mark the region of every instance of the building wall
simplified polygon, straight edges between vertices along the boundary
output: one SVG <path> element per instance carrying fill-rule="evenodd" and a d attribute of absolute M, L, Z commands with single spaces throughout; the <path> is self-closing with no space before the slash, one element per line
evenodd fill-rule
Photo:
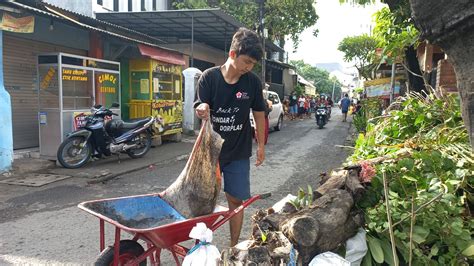
<path fill-rule="evenodd" d="M 283 70 L 283 79 L 284 91 L 284 95 L 288 95 L 293 91 L 295 87 L 295 83 L 296 79 L 295 77 L 294 70 L 286 68 L 286 69 Z"/>
<path fill-rule="evenodd" d="M 72 1 L 56 0 L 42 0 L 45 2 L 61 8 L 65 9 L 84 15 L 92 17 L 93 15 L 92 10 L 93 12 L 93 3 L 97 3 L 97 0 L 76 0 Z M 108 0 L 104 0 L 104 2 L 106 1 Z M 113 0 L 109 1 L 113 2 Z"/>
<path fill-rule="evenodd" d="M 48 3 L 67 10 L 91 17 L 95 17 L 95 12 L 114 12 L 114 0 L 102 0 L 102 4 L 100 5 L 97 0 L 44 0 L 44 2 Z M 145 7 L 146 11 L 153 11 L 153 3 L 156 2 L 156 10 L 168 10 L 168 0 L 144 0 Z M 118 12 L 129 12 L 129 0 L 118 0 Z M 132 11 L 137 12 L 142 10 L 141 6 L 142 0 L 131 0 L 132 6 Z"/>
<path fill-rule="evenodd" d="M 34 33 L 29 34 L 15 33 L 9 33 L 9 35 L 14 36 L 21 38 L 44 42 L 77 49 L 85 50 L 89 50 L 89 31 L 74 27 L 48 19 L 43 17 L 35 16 L 35 28 Z"/>
<path fill-rule="evenodd" d="M 194 53 L 193 51 L 194 58 L 212 63 L 216 65 L 220 65 L 224 64 L 227 58 L 223 51 L 212 48 L 203 44 L 195 43 L 194 46 Z M 191 44 L 164 44 L 160 46 L 168 48 L 173 49 L 182 53 L 185 55 L 186 64 L 185 68 L 189 67 L 189 60 L 191 53 Z"/>
<path fill-rule="evenodd" d="M 452 65 L 447 59 L 443 59 L 438 61 L 437 69 L 437 73 L 436 84 L 437 88 L 442 88 L 446 91 L 451 92 L 457 92 L 457 86 L 456 75 L 454 69 Z"/>

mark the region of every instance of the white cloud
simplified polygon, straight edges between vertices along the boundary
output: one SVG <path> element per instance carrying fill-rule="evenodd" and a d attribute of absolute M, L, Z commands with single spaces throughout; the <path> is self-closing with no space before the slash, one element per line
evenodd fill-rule
<path fill-rule="evenodd" d="M 315 3 L 316 11 L 319 17 L 317 24 L 314 26 L 305 30 L 300 37 L 300 43 L 297 52 L 292 54 L 293 48 L 293 44 L 290 39 L 285 46 L 285 50 L 289 52 L 289 60 L 303 60 L 309 64 L 336 62 L 341 64 L 345 67 L 349 67 L 352 65 L 343 61 L 343 53 L 337 50 L 338 44 L 344 37 L 359 35 L 365 33 L 369 34 L 373 23 L 372 14 L 385 5 L 378 3 L 366 7 L 356 6 L 349 4 L 340 4 L 338 0 L 320 0 Z M 316 27 L 319 31 L 318 37 L 314 37 L 312 33 Z"/>

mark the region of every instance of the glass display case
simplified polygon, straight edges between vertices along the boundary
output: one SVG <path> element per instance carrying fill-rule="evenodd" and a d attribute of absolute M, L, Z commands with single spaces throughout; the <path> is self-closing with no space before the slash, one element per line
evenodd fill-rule
<path fill-rule="evenodd" d="M 40 156 L 55 160 L 57 149 L 67 134 L 83 126 L 85 115 L 89 114 L 91 107 L 98 104 L 109 107 L 115 102 L 120 103 L 120 63 L 116 62 L 68 54 L 62 53 L 38 55 L 38 81 L 39 115 L 38 119 L 40 127 Z M 112 109 L 115 113 L 120 114 L 120 109 Z"/>

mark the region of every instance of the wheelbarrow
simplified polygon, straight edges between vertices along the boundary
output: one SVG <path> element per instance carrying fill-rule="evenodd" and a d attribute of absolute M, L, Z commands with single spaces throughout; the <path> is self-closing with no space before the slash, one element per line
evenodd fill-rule
<path fill-rule="evenodd" d="M 100 254 L 95 263 L 97 265 L 146 265 L 148 257 L 153 265 L 160 265 L 161 250 L 168 250 L 174 258 L 176 265 L 180 265 L 189 250 L 179 243 L 189 240 L 189 233 L 196 224 L 202 222 L 209 228 L 214 231 L 244 209 L 257 200 L 269 197 L 270 193 L 256 195 L 245 201 L 236 209 L 232 211 L 222 206 L 217 206 L 213 213 L 189 219 L 185 218 L 174 209 L 157 194 L 149 194 L 89 201 L 83 202 L 78 205 L 79 208 L 99 218 L 100 234 Z M 105 221 L 115 226 L 115 236 L 114 245 L 106 248 L 105 243 Z M 121 230 L 133 235 L 132 240 L 121 240 Z M 146 244 L 146 250 L 136 241 L 143 240 Z"/>

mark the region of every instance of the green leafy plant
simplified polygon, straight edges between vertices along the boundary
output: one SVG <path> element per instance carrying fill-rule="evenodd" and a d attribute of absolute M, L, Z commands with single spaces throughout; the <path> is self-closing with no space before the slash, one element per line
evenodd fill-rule
<path fill-rule="evenodd" d="M 474 241 L 472 234 L 474 227 L 474 220 L 470 211 L 474 205 L 474 158 L 469 142 L 468 135 L 461 118 L 459 99 L 455 95 L 439 96 L 432 94 L 425 96 L 413 93 L 396 103 L 400 107 L 385 115 L 369 120 L 366 133 L 361 135 L 356 142 L 356 150 L 349 160 L 359 161 L 382 156 L 396 155 L 401 150 L 408 151 L 408 155 L 402 158 L 395 156 L 376 166 L 376 173 L 371 182 L 363 199 L 358 202 L 358 207 L 364 210 L 367 222 L 369 254 L 364 260 L 365 265 L 384 263 L 392 265 L 394 260 L 400 261 L 400 265 L 471 265 L 474 258 Z M 388 197 L 384 196 L 384 173 L 387 181 Z M 392 245 L 395 245 L 396 257 L 392 256 Z M 393 232 L 394 240 L 390 240 L 390 228 Z M 388 217 L 394 222 L 390 227 Z"/>
<path fill-rule="evenodd" d="M 374 77 L 374 71 L 377 65 L 376 62 L 377 57 L 376 53 L 377 43 L 378 43 L 377 39 L 366 34 L 358 36 L 352 36 L 346 37 L 340 42 L 338 46 L 338 50 L 344 53 L 344 61 L 349 62 L 353 62 L 355 67 L 358 71 L 360 76 L 368 80 L 373 79 Z"/>
<path fill-rule="evenodd" d="M 313 191 L 311 186 L 309 184 L 308 186 L 308 192 L 304 191 L 304 189 L 300 188 L 299 189 L 298 194 L 296 199 L 289 201 L 297 210 L 304 209 L 302 208 L 310 206 L 313 201 Z"/>
<path fill-rule="evenodd" d="M 374 15 L 376 24 L 373 31 L 375 37 L 378 41 L 378 47 L 383 47 L 383 58 L 391 62 L 397 59 L 405 56 L 405 51 L 406 47 L 414 45 L 419 37 L 419 33 L 410 18 L 410 16 L 404 5 L 403 5 L 392 11 L 386 7 L 378 11 Z"/>
<path fill-rule="evenodd" d="M 353 123 L 356 128 L 357 131 L 361 133 L 365 133 L 367 126 L 367 119 L 365 113 L 365 111 L 362 107 L 353 117 Z"/>

